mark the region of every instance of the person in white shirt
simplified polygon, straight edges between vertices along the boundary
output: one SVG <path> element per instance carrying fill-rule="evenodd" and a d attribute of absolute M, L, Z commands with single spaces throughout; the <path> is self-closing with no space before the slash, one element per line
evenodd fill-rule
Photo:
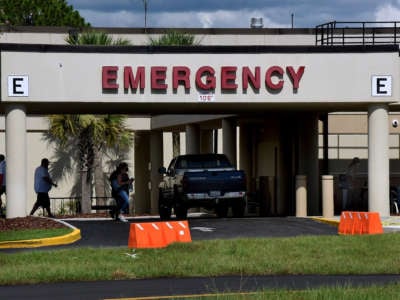
<path fill-rule="evenodd" d="M 42 207 L 46 209 L 49 217 L 54 217 L 51 212 L 50 207 L 50 199 L 48 193 L 52 187 L 52 186 L 57 187 L 57 185 L 52 180 L 48 171 L 49 160 L 47 158 L 43 158 L 40 166 L 36 168 L 34 176 L 34 188 L 37 195 L 37 200 L 34 205 L 29 215 L 33 215 L 38 208 Z"/>

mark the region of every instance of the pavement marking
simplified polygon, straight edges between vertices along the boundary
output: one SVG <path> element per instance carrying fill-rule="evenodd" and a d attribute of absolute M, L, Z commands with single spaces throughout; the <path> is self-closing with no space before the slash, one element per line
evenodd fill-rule
<path fill-rule="evenodd" d="M 191 227 L 192 230 L 196 230 L 204 232 L 214 232 L 215 230 L 215 228 L 209 227 Z"/>

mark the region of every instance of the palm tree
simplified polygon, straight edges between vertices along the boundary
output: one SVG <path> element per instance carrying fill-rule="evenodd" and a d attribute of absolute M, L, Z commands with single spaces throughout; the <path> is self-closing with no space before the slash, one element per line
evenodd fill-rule
<path fill-rule="evenodd" d="M 154 46 L 186 46 L 197 45 L 198 43 L 199 42 L 195 41 L 195 36 L 191 34 L 186 33 L 174 30 L 169 30 L 164 34 L 160 36 L 157 38 L 149 38 L 149 45 Z"/>
<path fill-rule="evenodd" d="M 48 141 L 55 142 L 56 146 L 57 154 L 64 157 L 63 163 L 65 167 L 59 164 L 52 167 L 55 178 L 63 176 L 65 171 L 70 173 L 74 170 L 73 166 L 77 164 L 80 175 L 80 182 L 76 182 L 76 186 L 80 186 L 81 206 L 83 213 L 89 213 L 91 209 L 91 184 L 94 177 L 95 187 L 95 191 L 97 199 L 105 196 L 105 178 L 102 167 L 104 154 L 110 156 L 111 152 L 117 153 L 117 161 L 120 160 L 120 155 L 126 153 L 133 140 L 133 134 L 125 126 L 126 117 L 121 115 L 88 115 L 52 115 L 48 117 L 49 125 L 49 129 L 46 137 Z M 104 32 L 87 31 L 76 36 L 70 36 L 65 40 L 71 45 L 92 45 L 115 46 L 126 46 L 131 44 L 128 40 L 120 39 L 115 40 Z M 66 159 L 67 153 L 71 154 L 70 159 Z M 71 193 L 79 194 L 76 188 Z"/>
<path fill-rule="evenodd" d="M 166 33 L 157 38 L 153 38 L 149 37 L 149 45 L 154 46 L 190 46 L 200 44 L 195 39 L 194 35 L 174 30 L 170 30 Z M 172 131 L 173 154 L 174 157 L 180 154 L 180 133 L 177 131 Z"/>
<path fill-rule="evenodd" d="M 66 40 L 66 42 L 71 45 L 92 45 L 115 46 L 127 46 L 131 45 L 130 41 L 125 39 L 119 38 L 115 40 L 110 36 L 104 32 L 92 31 L 86 31 L 76 36 L 70 35 Z"/>
<path fill-rule="evenodd" d="M 91 185 L 93 178 L 95 169 L 102 170 L 102 160 L 96 165 L 96 160 L 111 151 L 127 150 L 132 142 L 133 135 L 125 126 L 125 116 L 117 115 L 48 115 L 49 128 L 47 135 L 47 140 L 55 142 L 58 154 L 65 153 L 64 157 L 70 157 L 65 160 L 58 159 L 57 161 L 64 165 L 54 165 L 52 170 L 56 170 L 54 177 L 56 178 L 65 172 L 70 172 L 74 170 L 74 163 L 78 165 L 81 181 L 81 205 L 83 214 L 91 211 L 91 203 L 90 199 L 91 191 Z M 101 170 L 101 178 L 96 178 L 95 181 L 104 182 L 104 177 Z"/>

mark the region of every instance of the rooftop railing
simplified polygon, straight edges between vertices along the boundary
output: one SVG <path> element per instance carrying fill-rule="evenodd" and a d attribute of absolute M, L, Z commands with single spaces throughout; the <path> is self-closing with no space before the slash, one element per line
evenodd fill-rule
<path fill-rule="evenodd" d="M 393 21 L 389 22 L 342 22 L 334 21 L 328 23 L 322 24 L 315 27 L 315 42 L 317 46 L 333 46 L 356 45 L 371 45 L 394 44 L 399 44 L 400 40 L 400 22 Z"/>

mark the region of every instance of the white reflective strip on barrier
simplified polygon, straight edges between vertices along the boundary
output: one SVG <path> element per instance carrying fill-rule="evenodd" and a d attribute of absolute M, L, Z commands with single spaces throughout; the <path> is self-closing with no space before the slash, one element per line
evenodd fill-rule
<path fill-rule="evenodd" d="M 185 223 L 180 222 L 178 223 L 181 227 L 185 228 L 187 227 L 183 224 Z"/>

